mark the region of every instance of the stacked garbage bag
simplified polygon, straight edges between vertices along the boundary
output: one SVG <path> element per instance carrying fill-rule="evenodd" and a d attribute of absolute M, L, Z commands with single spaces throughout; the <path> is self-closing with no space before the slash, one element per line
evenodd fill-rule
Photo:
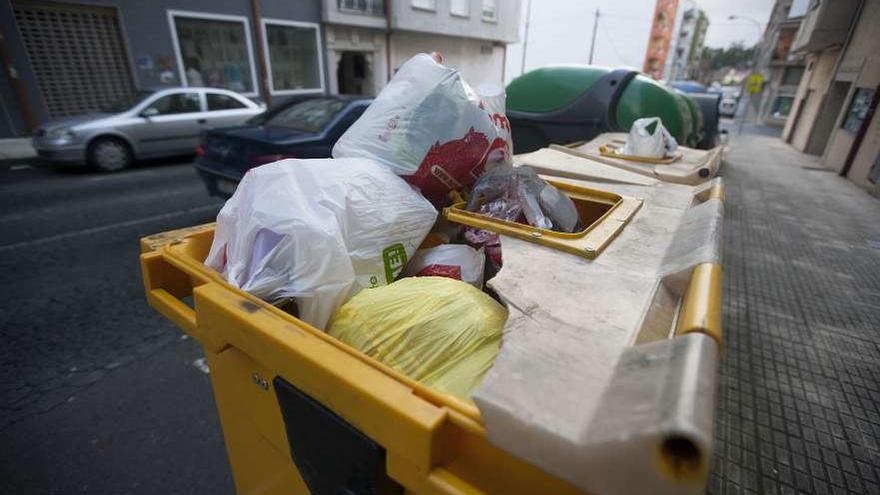
<path fill-rule="evenodd" d="M 206 264 L 221 273 L 229 283 L 277 305 L 308 323 L 434 389 L 467 399 L 494 361 L 500 347 L 507 314 L 505 307 L 483 289 L 485 280 L 502 266 L 502 244 L 497 232 L 455 226 L 438 217 L 438 209 L 468 197 L 466 207 L 487 217 L 570 233 L 580 228 L 577 210 L 571 200 L 526 167 L 512 166 L 510 128 L 504 113 L 504 93 L 500 88 L 484 87 L 475 92 L 457 71 L 442 64 L 440 56 L 421 54 L 406 62 L 367 110 L 335 144 L 332 159 L 308 160 L 288 159 L 250 169 L 218 216 L 215 236 Z"/>

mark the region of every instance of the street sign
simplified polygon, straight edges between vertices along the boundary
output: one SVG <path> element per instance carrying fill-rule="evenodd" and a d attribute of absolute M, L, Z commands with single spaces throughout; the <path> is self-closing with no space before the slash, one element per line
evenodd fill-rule
<path fill-rule="evenodd" d="M 751 94 L 761 93 L 764 81 L 764 76 L 760 73 L 752 73 L 748 78 L 746 84 L 746 91 Z"/>

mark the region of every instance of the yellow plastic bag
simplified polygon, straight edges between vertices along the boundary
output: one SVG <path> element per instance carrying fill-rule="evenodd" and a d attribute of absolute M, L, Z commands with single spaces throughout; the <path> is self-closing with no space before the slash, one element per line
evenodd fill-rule
<path fill-rule="evenodd" d="M 329 334 L 432 388 L 469 400 L 471 391 L 479 384 L 484 374 L 491 367 L 500 348 L 503 327 L 507 317 L 507 310 L 492 298 L 469 284 L 454 279 L 439 277 L 415 277 L 402 279 L 386 286 L 363 290 L 337 310 L 327 328 Z"/>

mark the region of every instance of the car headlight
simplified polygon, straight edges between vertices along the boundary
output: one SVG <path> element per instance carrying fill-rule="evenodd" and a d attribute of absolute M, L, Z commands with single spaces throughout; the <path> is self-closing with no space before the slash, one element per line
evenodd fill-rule
<path fill-rule="evenodd" d="M 48 134 L 49 139 L 53 140 L 64 141 L 72 141 L 76 137 L 74 133 L 69 129 L 62 128 L 50 131 Z"/>

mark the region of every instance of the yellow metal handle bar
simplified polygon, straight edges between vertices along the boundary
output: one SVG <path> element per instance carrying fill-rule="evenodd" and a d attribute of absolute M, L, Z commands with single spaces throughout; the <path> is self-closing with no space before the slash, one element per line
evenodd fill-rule
<path fill-rule="evenodd" d="M 675 335 L 681 335 L 693 332 L 699 332 L 712 336 L 720 346 L 722 339 L 722 269 L 719 263 L 703 263 L 695 267 L 692 273 L 690 282 L 684 296 L 676 328 Z"/>

